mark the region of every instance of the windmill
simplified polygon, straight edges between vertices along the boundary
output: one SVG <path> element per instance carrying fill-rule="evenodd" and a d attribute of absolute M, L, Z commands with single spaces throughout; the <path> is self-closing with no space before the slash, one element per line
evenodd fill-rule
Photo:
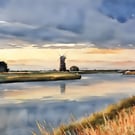
<path fill-rule="evenodd" d="M 60 66 L 59 70 L 62 71 L 66 71 L 66 65 L 65 61 L 66 57 L 63 55 L 61 56 L 60 57 Z"/>
<path fill-rule="evenodd" d="M 66 71 L 66 63 L 65 62 L 66 58 L 65 54 L 67 53 L 62 54 L 61 51 L 61 49 L 59 50 L 60 52 L 59 51 L 60 60 L 59 71 Z"/>

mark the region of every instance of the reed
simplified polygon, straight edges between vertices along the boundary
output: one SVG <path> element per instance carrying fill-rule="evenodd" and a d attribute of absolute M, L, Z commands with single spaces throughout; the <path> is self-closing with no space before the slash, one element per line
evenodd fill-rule
<path fill-rule="evenodd" d="M 37 124 L 38 128 L 40 132 L 40 135 L 134 135 L 135 131 L 135 96 L 132 97 L 127 99 L 125 99 L 116 104 L 108 106 L 104 111 L 97 113 L 91 115 L 90 117 L 86 118 L 79 122 L 74 122 L 67 126 L 63 125 L 61 126 L 57 129 L 53 130 L 54 131 L 50 133 L 46 131 L 45 127 L 42 124 L 38 123 Z M 33 135 L 39 135 L 34 132 L 33 131 Z"/>

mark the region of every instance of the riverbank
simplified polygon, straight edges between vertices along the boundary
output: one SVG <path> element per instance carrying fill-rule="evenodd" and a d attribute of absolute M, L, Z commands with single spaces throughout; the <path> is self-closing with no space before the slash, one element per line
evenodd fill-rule
<path fill-rule="evenodd" d="M 102 70 L 96 69 L 98 70 L 94 69 L 96 70 L 84 70 L 76 71 L 72 71 L 74 72 L 82 74 L 99 74 L 97 73 L 102 74 L 100 73 L 105 74 L 119 73 L 126 75 L 135 75 L 135 70 L 131 69 L 133 70 L 121 70 L 123 69 L 119 70 L 118 69 L 110 70 L 112 69 L 109 70 L 105 69 L 107 70 Z"/>
<path fill-rule="evenodd" d="M 73 121 L 70 125 L 66 126 L 64 126 L 64 125 L 53 131 L 53 135 L 65 135 L 69 134 L 84 135 L 82 134 L 89 135 L 112 135 L 113 132 L 113 135 L 121 134 L 130 135 L 135 133 L 135 124 L 134 126 L 135 118 L 135 96 L 132 97 L 127 99 L 125 99 L 116 104 L 108 106 L 104 111 L 97 113 L 94 114 L 87 118 L 84 118 L 82 121 L 78 122 Z M 38 127 L 41 133 L 41 135 L 47 135 L 50 134 L 46 132 L 44 127 L 40 124 L 38 122 Z M 36 133 L 33 133 L 33 135 L 36 135 Z"/>
<path fill-rule="evenodd" d="M 63 72 L 9 72 L 5 73 L 0 73 L 0 83 L 6 83 L 21 82 L 37 81 L 50 81 L 65 80 L 71 80 L 80 79 L 81 77 L 81 75 L 77 73 Z"/>
<path fill-rule="evenodd" d="M 124 74 L 122 75 L 135 75 L 135 71 L 126 71 L 122 73 Z"/>
<path fill-rule="evenodd" d="M 120 70 L 98 70 L 94 69 L 96 70 L 80 70 L 79 73 L 84 74 L 94 74 L 101 73 L 105 74 L 112 73 L 120 73 L 124 71 Z"/>

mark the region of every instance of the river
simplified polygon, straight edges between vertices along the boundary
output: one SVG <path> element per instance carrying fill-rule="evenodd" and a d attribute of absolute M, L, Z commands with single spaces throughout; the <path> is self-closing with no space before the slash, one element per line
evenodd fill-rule
<path fill-rule="evenodd" d="M 100 111 L 106 107 L 110 104 L 115 103 L 121 99 L 135 95 L 135 76 L 129 76 L 118 74 L 91 74 L 87 75 L 82 75 L 82 80 L 55 81 L 49 82 L 34 82 L 14 83 L 0 84 L 0 135 L 31 135 L 32 130 L 37 130 L 36 125 L 36 121 L 44 122 L 48 130 L 51 127 L 56 127 L 63 123 L 66 124 L 71 121 L 71 116 L 74 116 L 76 120 L 79 120 L 86 116 L 94 112 Z"/>

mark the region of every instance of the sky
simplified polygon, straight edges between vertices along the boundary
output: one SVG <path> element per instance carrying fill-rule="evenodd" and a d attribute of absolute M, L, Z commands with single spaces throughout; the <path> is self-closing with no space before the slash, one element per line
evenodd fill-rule
<path fill-rule="evenodd" d="M 68 68 L 73 65 L 77 65 L 81 68 L 86 69 L 133 69 L 135 66 L 134 56 L 135 50 L 135 1 L 133 0 L 0 0 L 0 60 L 8 62 L 10 69 L 15 69 L 19 70 L 28 69 L 38 70 L 47 69 L 59 69 L 59 55 L 66 54 L 67 60 L 67 66 Z"/>

